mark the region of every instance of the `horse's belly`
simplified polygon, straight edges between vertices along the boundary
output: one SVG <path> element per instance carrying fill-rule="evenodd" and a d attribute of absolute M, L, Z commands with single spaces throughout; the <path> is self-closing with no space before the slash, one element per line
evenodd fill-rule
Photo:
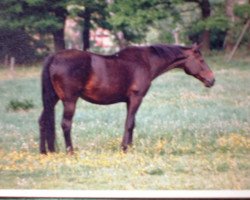
<path fill-rule="evenodd" d="M 83 99 L 92 103 L 101 104 L 111 104 L 121 102 L 126 102 L 126 96 L 120 92 L 116 90 L 111 88 L 107 90 L 108 89 L 101 88 L 103 89 L 98 89 L 84 90 L 81 96 Z"/>

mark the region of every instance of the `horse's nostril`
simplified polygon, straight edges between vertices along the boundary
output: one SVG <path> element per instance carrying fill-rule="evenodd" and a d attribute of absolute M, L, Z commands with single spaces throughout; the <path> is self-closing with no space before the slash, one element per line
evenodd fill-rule
<path fill-rule="evenodd" d="M 207 87 L 212 87 L 215 83 L 215 79 L 213 79 L 208 81 L 205 83 L 206 88 Z"/>
<path fill-rule="evenodd" d="M 212 80 L 204 80 L 204 83 L 206 87 L 212 87 L 215 83 L 215 79 L 210 79 Z"/>
<path fill-rule="evenodd" d="M 211 84 L 212 87 L 215 83 L 215 79 L 212 79 Z"/>

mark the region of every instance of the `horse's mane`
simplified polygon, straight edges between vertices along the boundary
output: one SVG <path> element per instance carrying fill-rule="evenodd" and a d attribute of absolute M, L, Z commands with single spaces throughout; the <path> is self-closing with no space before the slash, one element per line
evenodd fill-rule
<path fill-rule="evenodd" d="M 151 54 L 155 55 L 161 58 L 168 58 L 168 59 L 170 62 L 177 59 L 181 59 L 186 57 L 184 53 L 184 51 L 191 48 L 191 47 L 182 46 L 178 45 L 173 45 L 159 44 L 155 44 L 157 45 L 143 46 L 130 46 L 126 47 L 115 53 L 111 55 L 107 55 L 104 57 L 111 57 L 111 58 L 127 54 L 127 52 L 132 52 L 135 54 L 136 51 L 142 49 L 148 48 L 149 49 Z"/>
<path fill-rule="evenodd" d="M 185 57 L 184 52 L 184 50 L 189 49 L 190 49 L 190 47 L 186 47 L 177 45 L 172 45 L 156 44 L 158 45 L 154 45 L 150 46 L 151 50 L 151 52 L 160 57 L 166 57 L 171 60 L 177 59 L 181 59 L 181 58 Z"/>

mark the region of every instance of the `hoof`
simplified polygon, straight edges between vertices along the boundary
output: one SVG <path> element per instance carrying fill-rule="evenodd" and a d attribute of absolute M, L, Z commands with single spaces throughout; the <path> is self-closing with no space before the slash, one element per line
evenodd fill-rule
<path fill-rule="evenodd" d="M 122 143 L 121 148 L 124 153 L 126 153 L 130 150 L 128 149 L 132 149 L 132 144 L 127 145 L 123 145 Z"/>
<path fill-rule="evenodd" d="M 43 155 L 47 155 L 47 152 L 45 151 L 40 151 L 40 154 Z"/>
<path fill-rule="evenodd" d="M 66 150 L 67 154 L 70 155 L 74 155 L 74 152 L 72 147 L 68 147 Z"/>
<path fill-rule="evenodd" d="M 121 149 L 125 154 L 128 150 L 128 145 L 121 143 Z"/>
<path fill-rule="evenodd" d="M 123 152 L 123 153 L 127 153 L 128 151 L 128 147 L 126 146 L 127 147 L 123 146 L 121 148 Z"/>

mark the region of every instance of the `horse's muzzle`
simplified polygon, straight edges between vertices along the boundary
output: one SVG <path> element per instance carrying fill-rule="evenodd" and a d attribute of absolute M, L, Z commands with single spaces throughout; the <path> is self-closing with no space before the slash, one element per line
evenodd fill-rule
<path fill-rule="evenodd" d="M 211 87 L 215 84 L 215 79 L 213 78 L 214 79 L 206 80 L 205 79 L 204 84 L 205 86 L 210 88 Z"/>

